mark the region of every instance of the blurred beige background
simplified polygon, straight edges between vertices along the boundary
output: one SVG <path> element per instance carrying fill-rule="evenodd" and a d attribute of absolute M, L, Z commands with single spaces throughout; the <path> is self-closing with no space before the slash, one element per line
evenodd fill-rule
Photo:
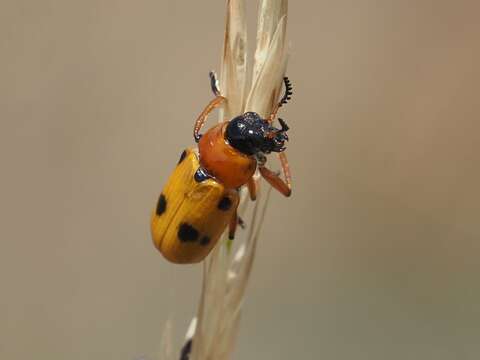
<path fill-rule="evenodd" d="M 281 113 L 292 128 L 289 152 L 295 187 L 291 200 L 273 195 L 248 293 L 235 359 L 423 359 L 478 359 L 480 355 L 480 168 L 480 41 L 479 3 L 475 1 L 326 0 L 290 2 L 289 35 L 293 50 L 288 71 L 294 85 L 294 100 Z M 162 327 L 171 314 L 179 340 L 197 306 L 202 267 L 169 265 L 154 249 L 149 238 L 149 213 L 164 182 L 183 148 L 192 144 L 191 130 L 194 118 L 210 98 L 207 71 L 219 66 L 224 20 L 224 1 L 117 1 L 3 0 L 0 4 L 0 151 L 1 163 L 0 212 L 0 359 L 157 359 Z M 252 25 L 256 1 L 251 1 Z"/>

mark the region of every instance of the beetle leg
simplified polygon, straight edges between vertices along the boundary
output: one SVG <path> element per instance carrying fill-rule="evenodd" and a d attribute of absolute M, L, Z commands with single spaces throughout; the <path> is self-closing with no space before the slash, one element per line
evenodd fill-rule
<path fill-rule="evenodd" d="M 292 189 L 291 182 L 291 176 L 288 163 L 286 156 L 284 152 L 278 154 L 279 155 L 285 180 L 279 177 L 279 175 L 270 170 L 264 166 L 260 166 L 259 170 L 261 174 L 269 184 L 285 196 L 290 197 Z"/>
<path fill-rule="evenodd" d="M 245 229 L 246 225 L 243 219 L 237 214 L 237 210 L 235 210 L 235 211 L 232 215 L 232 217 L 229 224 L 229 239 L 232 240 L 234 239 L 236 233 L 237 225 L 240 226 L 241 229 Z"/>
<path fill-rule="evenodd" d="M 234 239 L 237 226 L 238 222 L 239 223 L 237 214 L 237 210 L 236 208 L 232 215 L 232 217 L 229 224 L 229 231 L 228 236 L 230 240 L 232 240 Z"/>
<path fill-rule="evenodd" d="M 292 179 L 289 165 L 287 157 L 285 152 L 277 153 L 281 163 L 282 169 L 285 179 L 285 181 L 291 193 L 292 185 Z"/>
<path fill-rule="evenodd" d="M 218 95 L 209 103 L 198 117 L 195 123 L 194 128 L 193 134 L 194 138 L 197 144 L 201 137 L 200 133 L 199 132 L 205 123 L 208 116 L 215 108 L 220 106 L 226 99 L 226 98 L 220 95 Z"/>
<path fill-rule="evenodd" d="M 247 185 L 247 187 L 249 192 L 250 198 L 253 202 L 254 201 L 256 200 L 257 192 L 257 183 L 254 178 L 253 176 L 248 180 Z"/>

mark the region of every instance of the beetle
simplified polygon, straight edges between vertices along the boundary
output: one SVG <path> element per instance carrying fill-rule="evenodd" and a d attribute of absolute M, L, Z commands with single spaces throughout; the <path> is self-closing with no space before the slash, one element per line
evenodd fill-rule
<path fill-rule="evenodd" d="M 292 87 L 287 77 L 284 77 L 285 93 L 268 118 L 265 119 L 255 112 L 247 112 L 227 121 L 221 122 L 201 135 L 200 131 L 212 111 L 228 100 L 220 94 L 215 74 L 210 72 L 211 87 L 215 97 L 205 108 L 195 122 L 193 135 L 198 147 L 184 150 L 177 165 L 159 197 L 151 216 L 151 233 L 154 244 L 166 259 L 174 263 L 187 264 L 200 262 L 206 257 L 216 244 L 222 233 L 228 226 L 229 238 L 233 240 L 239 219 L 237 215 L 237 209 L 239 202 L 239 189 L 246 184 L 252 201 L 256 199 L 257 185 L 253 177 L 257 168 L 264 179 L 283 195 L 287 197 L 291 195 L 291 176 L 285 152 L 285 142 L 289 139 L 287 133 L 289 128 L 284 120 L 278 118 L 280 129 L 272 125 L 279 108 L 289 100 L 292 94 Z M 284 179 L 266 167 L 266 155 L 273 152 L 278 153 L 282 168 Z"/>

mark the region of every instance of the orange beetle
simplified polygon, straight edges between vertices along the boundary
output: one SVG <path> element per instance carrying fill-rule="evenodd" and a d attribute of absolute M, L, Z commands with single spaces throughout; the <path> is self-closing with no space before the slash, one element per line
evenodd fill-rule
<path fill-rule="evenodd" d="M 227 226 L 229 227 L 229 238 L 233 239 L 238 222 L 237 211 L 239 200 L 238 189 L 247 184 L 252 201 L 256 199 L 256 185 L 253 176 L 257 168 L 262 176 L 276 189 L 287 197 L 291 195 L 291 177 L 285 151 L 285 143 L 288 139 L 287 132 L 289 128 L 285 122 L 279 118 L 280 128 L 273 127 L 272 123 L 279 108 L 289 100 L 292 93 L 292 88 L 288 78 L 284 77 L 285 94 L 267 119 L 261 118 L 257 113 L 248 112 L 210 128 L 205 134 L 200 135 L 200 131 L 210 113 L 227 99 L 220 95 L 215 75 L 210 72 L 212 92 L 216 95 L 196 120 L 193 133 L 199 149 L 188 149 L 183 152 L 177 165 L 160 196 L 151 218 L 151 231 L 154 244 L 167 259 L 175 263 L 194 263 L 203 260 L 213 248 Z M 278 152 L 285 180 L 266 167 L 266 155 L 272 152 Z"/>

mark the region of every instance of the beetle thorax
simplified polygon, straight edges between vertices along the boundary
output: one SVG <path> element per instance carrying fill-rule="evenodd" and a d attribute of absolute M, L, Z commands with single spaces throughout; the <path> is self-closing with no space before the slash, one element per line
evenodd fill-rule
<path fill-rule="evenodd" d="M 228 188 L 238 188 L 248 182 L 255 172 L 257 164 L 255 157 L 243 153 L 228 143 L 225 133 L 228 123 L 221 123 L 208 130 L 201 138 L 198 145 L 199 149 L 200 165 L 206 169 L 208 173 L 214 177 L 218 181 Z"/>

